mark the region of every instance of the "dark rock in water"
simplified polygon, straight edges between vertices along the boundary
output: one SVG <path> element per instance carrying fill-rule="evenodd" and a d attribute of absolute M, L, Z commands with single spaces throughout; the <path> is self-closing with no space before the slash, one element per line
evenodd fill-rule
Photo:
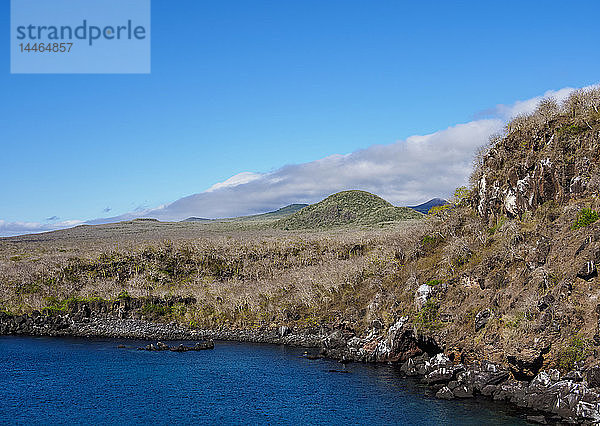
<path fill-rule="evenodd" d="M 474 395 L 474 391 L 472 387 L 468 385 L 461 385 L 457 387 L 453 390 L 453 392 L 454 396 L 458 398 L 472 398 Z"/>
<path fill-rule="evenodd" d="M 150 344 L 144 347 L 139 349 L 143 350 L 152 351 L 165 351 L 170 349 L 170 347 L 162 342 L 161 343 L 160 341 L 155 344 Z"/>
<path fill-rule="evenodd" d="M 121 344 L 116 347 L 121 349 L 123 348 L 126 348 L 126 346 L 122 344 Z"/>
<path fill-rule="evenodd" d="M 339 362 L 340 363 L 344 365 L 344 366 L 347 365 L 347 364 L 352 362 L 352 360 L 347 358 L 345 356 L 337 362 Z"/>
<path fill-rule="evenodd" d="M 410 358 L 401 366 L 401 371 L 408 376 L 417 376 L 420 374 L 419 372 L 425 364 L 428 359 L 427 355 L 423 353 L 423 355 Z"/>
<path fill-rule="evenodd" d="M 526 418 L 528 422 L 539 424 L 548 424 L 545 417 L 543 416 L 527 416 Z"/>
<path fill-rule="evenodd" d="M 308 352 L 304 352 L 303 357 L 307 359 L 312 360 L 322 359 L 323 357 L 322 355 L 316 354 L 309 354 Z"/>
<path fill-rule="evenodd" d="M 481 390 L 481 394 L 485 396 L 490 397 L 496 392 L 497 388 L 497 386 L 495 385 L 485 385 Z"/>
<path fill-rule="evenodd" d="M 440 399 L 450 400 L 455 398 L 455 396 L 452 390 L 451 390 L 446 386 L 442 387 L 439 391 L 438 390 L 435 396 Z"/>
<path fill-rule="evenodd" d="M 197 351 L 201 350 L 214 349 L 214 343 L 211 339 L 210 341 L 202 342 L 198 342 L 191 350 Z"/>
<path fill-rule="evenodd" d="M 185 352 L 190 351 L 197 351 L 210 349 L 214 349 L 214 342 L 211 340 L 204 342 L 198 342 L 193 346 L 186 346 L 182 344 L 175 346 L 171 347 L 162 342 L 158 342 L 155 344 L 150 344 L 144 347 L 138 348 L 138 350 L 157 351 Z"/>
<path fill-rule="evenodd" d="M 429 384 L 447 383 L 451 381 L 455 376 L 457 372 L 457 368 L 454 367 L 450 368 L 442 367 L 433 371 L 425 376 L 424 381 Z"/>

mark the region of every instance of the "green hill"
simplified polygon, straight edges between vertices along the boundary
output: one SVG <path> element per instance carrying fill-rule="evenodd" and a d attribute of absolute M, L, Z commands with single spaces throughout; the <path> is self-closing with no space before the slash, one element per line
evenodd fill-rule
<path fill-rule="evenodd" d="M 276 225 L 278 228 L 289 229 L 302 229 L 325 228 L 348 225 L 372 225 L 385 222 L 389 222 L 420 218 L 421 214 L 407 207 L 396 207 L 382 198 L 368 192 L 357 190 L 351 190 L 336 193 L 317 203 L 303 208 L 289 217 L 279 220 Z"/>

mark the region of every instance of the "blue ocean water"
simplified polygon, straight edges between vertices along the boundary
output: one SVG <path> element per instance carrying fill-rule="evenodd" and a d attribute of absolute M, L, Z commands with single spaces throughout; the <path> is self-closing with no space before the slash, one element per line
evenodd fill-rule
<path fill-rule="evenodd" d="M 0 337 L 0 424 L 192 424 L 390 424 L 413 425 L 514 425 L 526 423 L 503 408 L 481 400 L 457 401 L 441 401 L 427 395 L 424 387 L 417 382 L 400 376 L 396 366 L 351 364 L 346 368 L 350 373 L 329 372 L 344 369 L 339 363 L 327 360 L 308 360 L 302 357 L 303 349 L 269 345 L 217 342 L 214 350 L 181 353 L 136 351 L 148 342 L 95 339 Z M 119 344 L 127 345 L 126 349 L 118 348 Z"/>

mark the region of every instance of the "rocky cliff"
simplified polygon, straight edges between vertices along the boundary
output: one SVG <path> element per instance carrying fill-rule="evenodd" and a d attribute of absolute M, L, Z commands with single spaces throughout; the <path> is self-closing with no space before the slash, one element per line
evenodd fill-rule
<path fill-rule="evenodd" d="M 548 202 L 563 204 L 579 198 L 600 196 L 600 127 L 598 123 L 597 91 L 576 92 L 561 109 L 551 100 L 545 100 L 532 115 L 518 117 L 508 124 L 503 137 L 497 137 L 481 159 L 481 164 L 475 175 L 474 201 L 479 214 L 487 218 L 501 216 L 518 217 Z"/>
<path fill-rule="evenodd" d="M 421 220 L 395 228 L 338 232 L 278 231 L 274 234 L 227 235 L 186 243 L 169 243 L 77 257 L 78 246 L 33 248 L 17 241 L 7 240 L 0 263 L 0 301 L 8 312 L 0 315 L 0 333 L 136 337 L 157 339 L 206 338 L 294 344 L 318 348 L 318 355 L 347 360 L 397 363 L 407 375 L 419 375 L 443 398 L 463 398 L 482 395 L 546 413 L 542 420 L 600 423 L 600 219 L 600 90 L 574 93 L 562 106 L 546 99 L 532 115 L 518 117 L 481 153 L 469 188 L 458 191 L 452 202 Z"/>

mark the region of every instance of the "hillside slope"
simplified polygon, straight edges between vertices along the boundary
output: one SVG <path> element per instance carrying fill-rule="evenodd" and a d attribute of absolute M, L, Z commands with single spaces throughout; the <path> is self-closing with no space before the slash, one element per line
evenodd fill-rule
<path fill-rule="evenodd" d="M 380 223 L 420 218 L 422 215 L 406 207 L 396 207 L 378 196 L 364 191 L 351 190 L 336 193 L 317 203 L 306 207 L 287 218 L 279 221 L 275 226 L 285 229 L 314 229 L 353 225 L 371 225 Z"/>
<path fill-rule="evenodd" d="M 444 385 L 444 398 L 465 397 L 478 393 L 557 415 L 572 422 L 600 422 L 600 153 L 600 90 L 574 93 L 562 106 L 545 100 L 532 115 L 518 117 L 482 152 L 469 189 L 458 189 L 450 207 L 416 221 L 396 221 L 408 217 L 423 217 L 415 211 L 396 208 L 377 196 L 359 190 L 337 193 L 280 221 L 276 225 L 304 231 L 293 232 L 265 227 L 260 230 L 196 234 L 203 224 L 176 224 L 192 231 L 189 241 L 155 242 L 81 254 L 66 232 L 60 246 L 29 239 L 0 239 L 0 312 L 0 319 L 35 310 L 64 314 L 73 302 L 92 304 L 99 300 L 112 307 L 122 294 L 134 296 L 144 317 L 214 330 L 280 330 L 308 331 L 321 336 L 324 354 L 368 361 L 409 362 L 413 371 L 433 354 L 445 364 L 426 379 L 435 386 Z M 193 297 L 194 303 L 163 308 L 145 297 Z M 390 228 L 355 226 L 396 220 Z M 461 368 L 476 365 L 482 368 L 467 375 Z M 168 226 L 141 222 L 132 227 Z"/>
<path fill-rule="evenodd" d="M 271 219 L 273 220 L 282 218 L 290 215 L 309 205 L 297 203 L 295 204 L 291 204 L 271 212 L 253 215 L 219 219 L 209 219 L 196 217 L 192 217 L 182 220 L 182 222 L 213 222 L 234 221 L 239 222 L 248 221 L 267 220 Z"/>

